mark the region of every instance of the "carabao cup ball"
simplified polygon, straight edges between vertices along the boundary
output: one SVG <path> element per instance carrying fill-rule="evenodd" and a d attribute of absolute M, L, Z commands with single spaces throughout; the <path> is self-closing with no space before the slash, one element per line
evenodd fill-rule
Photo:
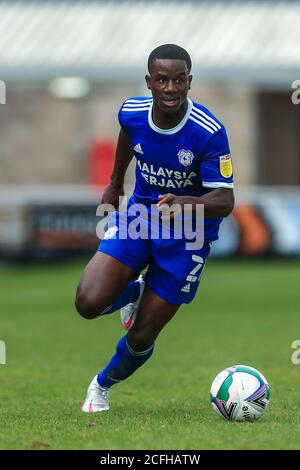
<path fill-rule="evenodd" d="M 211 403 L 217 414 L 226 420 L 235 421 L 253 421 L 261 417 L 269 403 L 270 395 L 270 388 L 268 383 L 264 376 L 257 370 L 251 367 L 243 365 L 236 365 L 223 370 L 217 375 L 212 384 L 210 394 Z"/>

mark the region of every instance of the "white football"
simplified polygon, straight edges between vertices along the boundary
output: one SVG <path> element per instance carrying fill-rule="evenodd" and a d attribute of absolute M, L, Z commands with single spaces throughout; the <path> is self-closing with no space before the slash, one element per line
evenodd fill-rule
<path fill-rule="evenodd" d="M 253 421 L 261 417 L 269 403 L 270 395 L 270 388 L 268 383 L 264 376 L 257 370 L 251 367 L 244 365 L 236 365 L 222 370 L 214 379 L 211 386 L 210 397 L 211 403 L 217 414 L 226 420 L 235 421 Z"/>

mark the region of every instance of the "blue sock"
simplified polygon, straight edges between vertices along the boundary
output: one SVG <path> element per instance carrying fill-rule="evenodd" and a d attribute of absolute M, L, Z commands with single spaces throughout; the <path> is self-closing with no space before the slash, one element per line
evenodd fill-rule
<path fill-rule="evenodd" d="M 113 385 L 121 381 L 127 379 L 131 375 L 149 359 L 153 352 L 154 344 L 145 351 L 140 352 L 136 352 L 132 350 L 127 341 L 127 335 L 124 335 L 117 344 L 116 353 L 105 368 L 98 374 L 97 379 L 100 386 L 109 388 Z"/>
<path fill-rule="evenodd" d="M 134 281 L 129 283 L 125 290 L 119 296 L 114 303 L 109 306 L 100 313 L 100 316 L 112 313 L 124 306 L 128 304 L 136 301 L 140 293 L 140 284 L 138 281 Z"/>

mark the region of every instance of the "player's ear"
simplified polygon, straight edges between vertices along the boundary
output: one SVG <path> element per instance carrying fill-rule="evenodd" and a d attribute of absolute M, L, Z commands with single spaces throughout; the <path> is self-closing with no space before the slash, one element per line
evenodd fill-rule
<path fill-rule="evenodd" d="M 145 78 L 147 86 L 148 89 L 151 90 L 151 84 L 150 86 L 151 77 L 148 75 L 146 75 Z"/>
<path fill-rule="evenodd" d="M 188 79 L 189 83 L 188 89 L 191 89 L 191 84 L 193 77 L 192 75 L 189 75 Z"/>

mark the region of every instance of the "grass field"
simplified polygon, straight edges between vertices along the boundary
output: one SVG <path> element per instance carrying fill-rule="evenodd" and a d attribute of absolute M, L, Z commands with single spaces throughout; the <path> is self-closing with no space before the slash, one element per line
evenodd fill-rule
<path fill-rule="evenodd" d="M 112 355 L 116 342 L 122 334 L 118 313 L 91 321 L 80 318 L 73 308 L 74 291 L 84 263 L 23 266 L 0 266 L 1 287 L 0 304 L 0 339 L 7 343 L 7 365 L 0 365 L 0 449 L 254 449 L 300 449 L 300 367 L 291 364 L 291 341 L 300 338 L 299 318 L 300 310 L 300 265 L 291 261 L 235 261 L 209 261 L 197 298 L 191 305 L 182 308 L 157 341 L 155 354 L 147 364 L 126 382 L 120 384 L 111 391 L 111 412 L 92 415 L 83 414 L 80 409 L 90 380 Z M 247 364 L 258 368 L 267 378 L 271 387 L 271 403 L 262 419 L 254 423 L 229 423 L 221 420 L 213 411 L 209 402 L 209 390 L 212 379 L 223 368 L 238 363 Z"/>

